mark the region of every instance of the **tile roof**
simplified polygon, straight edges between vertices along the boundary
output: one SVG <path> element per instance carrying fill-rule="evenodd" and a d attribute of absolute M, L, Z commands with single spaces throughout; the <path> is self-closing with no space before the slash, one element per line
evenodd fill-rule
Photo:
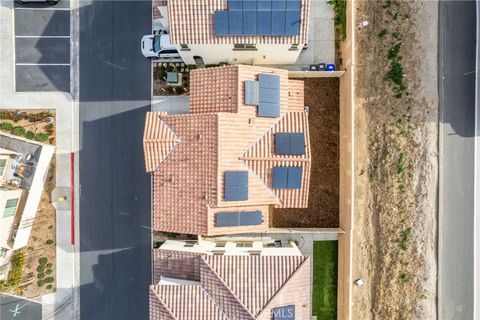
<path fill-rule="evenodd" d="M 192 71 L 191 108 L 189 115 L 167 115 L 159 113 L 151 113 L 147 114 L 144 142 L 147 171 L 153 170 L 153 224 L 155 230 L 194 234 L 217 234 L 223 232 L 229 233 L 265 230 L 268 226 L 268 205 L 280 207 L 306 207 L 308 202 L 310 163 L 308 116 L 303 107 L 303 86 L 301 81 L 288 80 L 288 71 L 268 68 L 238 65 L 216 68 L 210 68 Z M 257 117 L 257 107 L 244 104 L 244 80 L 255 80 L 260 73 L 272 73 L 280 76 L 280 118 Z M 258 226 L 225 228 L 218 231 L 211 219 L 218 210 L 240 209 L 245 210 L 261 210 L 264 223 Z M 300 156 L 283 156 L 274 154 L 274 136 L 275 132 L 304 132 L 307 152 Z M 271 172 L 273 167 L 278 165 L 299 166 L 303 168 L 302 189 L 271 189 L 272 183 Z M 228 171 L 248 171 L 248 201 L 224 201 L 224 174 Z M 179 223 L 179 221 L 189 221 L 192 223 Z"/>
<path fill-rule="evenodd" d="M 291 304 L 296 305 L 297 319 L 306 319 L 310 311 L 310 261 L 308 257 L 300 256 L 221 256 L 205 255 L 197 258 L 200 263 L 200 280 L 198 285 L 155 285 L 149 290 L 155 294 L 150 297 L 151 313 L 151 320 L 153 314 L 165 313 L 173 316 L 172 319 L 226 319 L 262 319 L 271 317 L 271 309 L 278 306 Z"/>
<path fill-rule="evenodd" d="M 177 44 L 232 44 L 239 43 L 244 44 L 248 43 L 263 44 L 303 44 L 307 42 L 308 36 L 308 21 L 310 10 L 310 0 L 301 0 L 301 19 L 300 34 L 296 36 L 214 36 L 214 22 L 213 15 L 216 10 L 227 10 L 227 0 L 168 0 L 168 6 L 170 26 L 170 34 L 172 43 Z"/>

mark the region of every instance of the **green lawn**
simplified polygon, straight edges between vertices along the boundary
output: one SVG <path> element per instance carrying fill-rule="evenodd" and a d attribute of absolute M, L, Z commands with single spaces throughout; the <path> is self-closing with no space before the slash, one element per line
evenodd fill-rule
<path fill-rule="evenodd" d="M 337 281 L 338 245 L 338 241 L 314 241 L 313 260 L 313 280 L 312 307 L 313 315 L 316 315 L 318 320 L 337 320 Z"/>

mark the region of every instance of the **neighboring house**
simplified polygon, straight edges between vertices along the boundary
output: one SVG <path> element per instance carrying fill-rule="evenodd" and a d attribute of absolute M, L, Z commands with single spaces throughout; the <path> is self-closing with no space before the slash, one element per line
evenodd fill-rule
<path fill-rule="evenodd" d="M 0 279 L 5 278 L 9 268 L 9 262 L 13 251 L 22 248 L 27 245 L 33 223 L 43 190 L 43 186 L 54 151 L 54 147 L 36 142 L 29 141 L 22 138 L 1 133 L 0 138 Z"/>
<path fill-rule="evenodd" d="M 176 46 L 186 64 L 216 64 L 224 62 L 230 64 L 250 64 L 255 65 L 278 64 L 294 64 L 308 39 L 308 25 L 310 6 L 310 0 L 184 0 L 168 0 L 168 23 L 171 43 Z"/>
<path fill-rule="evenodd" d="M 162 247 L 153 251 L 153 275 L 154 285 L 150 286 L 150 320 L 168 319 L 185 320 L 196 319 L 200 320 L 235 319 L 290 319 L 305 320 L 310 319 L 311 300 L 310 277 L 311 266 L 309 258 L 300 254 L 290 255 L 220 255 L 197 252 L 188 252 L 166 250 Z"/>
<path fill-rule="evenodd" d="M 311 164 L 308 119 L 308 111 L 304 106 L 302 81 L 288 80 L 288 71 L 276 69 L 239 65 L 235 66 L 194 70 L 191 75 L 190 112 L 184 115 L 168 115 L 158 112 L 147 113 L 144 137 L 144 146 L 146 169 L 152 173 L 153 201 L 153 230 L 202 235 L 214 235 L 266 231 L 270 226 L 270 210 L 272 206 L 280 208 L 307 207 Z"/>

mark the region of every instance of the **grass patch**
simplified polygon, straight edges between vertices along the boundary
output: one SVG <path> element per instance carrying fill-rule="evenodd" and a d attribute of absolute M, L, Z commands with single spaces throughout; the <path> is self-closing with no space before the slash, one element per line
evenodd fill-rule
<path fill-rule="evenodd" d="M 335 14 L 334 19 L 335 27 L 337 35 L 337 40 L 340 41 L 346 39 L 347 32 L 346 34 L 347 27 L 346 8 L 347 3 L 346 0 L 329 0 L 327 3 L 333 6 Z"/>
<path fill-rule="evenodd" d="M 313 251 L 313 274 L 312 307 L 313 315 L 317 315 L 317 319 L 328 320 L 337 320 L 337 294 L 338 260 L 338 241 L 315 241 Z"/>

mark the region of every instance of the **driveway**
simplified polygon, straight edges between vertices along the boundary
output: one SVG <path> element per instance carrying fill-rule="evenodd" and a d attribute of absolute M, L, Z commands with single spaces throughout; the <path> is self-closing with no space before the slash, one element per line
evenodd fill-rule
<path fill-rule="evenodd" d="M 15 78 L 17 92 L 34 91 L 57 91 L 70 92 L 70 1 L 60 1 L 57 5 L 35 4 L 15 4 Z"/>

